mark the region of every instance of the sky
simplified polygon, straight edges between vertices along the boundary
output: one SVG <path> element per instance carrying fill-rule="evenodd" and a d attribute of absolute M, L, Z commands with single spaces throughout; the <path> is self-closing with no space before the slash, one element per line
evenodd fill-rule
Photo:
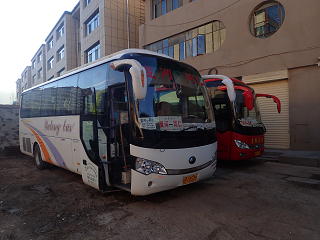
<path fill-rule="evenodd" d="M 20 78 L 23 71 L 27 66 L 31 66 L 31 60 L 41 45 L 45 43 L 45 40 L 57 22 L 65 11 L 71 12 L 79 1 L 80 0 L 10 0 L 1 2 L 0 15 L 0 20 L 2 27 L 0 35 L 1 56 L 0 61 L 0 104 L 12 104 L 12 100 L 16 100 L 16 81 Z"/>

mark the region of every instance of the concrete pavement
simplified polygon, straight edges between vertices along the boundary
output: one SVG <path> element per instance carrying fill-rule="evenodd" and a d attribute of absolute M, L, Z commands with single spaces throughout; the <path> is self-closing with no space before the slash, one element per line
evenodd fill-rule
<path fill-rule="evenodd" d="M 277 149 L 265 149 L 265 150 L 264 154 L 258 159 L 268 160 L 269 161 L 287 164 L 303 166 L 315 167 L 319 167 L 320 169 L 320 151 L 296 151 Z"/>

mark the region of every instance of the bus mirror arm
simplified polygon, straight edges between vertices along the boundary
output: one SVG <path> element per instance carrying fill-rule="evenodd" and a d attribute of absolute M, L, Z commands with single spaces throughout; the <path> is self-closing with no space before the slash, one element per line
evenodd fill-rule
<path fill-rule="evenodd" d="M 145 99 L 147 92 L 147 76 L 145 68 L 137 61 L 133 59 L 122 59 L 124 60 L 119 60 L 113 61 L 110 65 L 110 66 L 113 70 L 117 70 L 123 66 L 127 65 L 131 65 L 129 71 L 132 77 L 132 83 L 133 91 L 135 96 L 138 100 L 142 100 Z"/>
<path fill-rule="evenodd" d="M 259 97 L 261 97 L 272 98 L 275 103 L 277 104 L 277 109 L 279 114 L 281 111 L 281 103 L 280 101 L 276 96 L 267 94 L 256 94 L 256 98 Z"/>
<path fill-rule="evenodd" d="M 227 93 L 230 101 L 233 102 L 237 101 L 236 100 L 236 95 L 235 88 L 233 82 L 229 77 L 222 75 L 203 75 L 202 78 L 205 79 L 221 79 L 223 84 L 225 85 L 227 89 Z"/>

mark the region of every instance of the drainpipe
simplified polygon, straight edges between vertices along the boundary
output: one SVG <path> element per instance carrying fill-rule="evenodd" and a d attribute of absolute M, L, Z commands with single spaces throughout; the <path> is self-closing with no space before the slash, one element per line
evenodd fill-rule
<path fill-rule="evenodd" d="M 130 48 L 130 44 L 129 33 L 129 11 L 128 0 L 127 1 L 127 32 L 128 44 L 128 48 Z"/>

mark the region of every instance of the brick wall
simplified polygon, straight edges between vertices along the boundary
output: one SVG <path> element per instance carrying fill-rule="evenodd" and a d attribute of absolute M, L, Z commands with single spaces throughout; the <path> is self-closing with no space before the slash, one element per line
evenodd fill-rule
<path fill-rule="evenodd" d="M 19 105 L 0 105 L 0 156 L 4 156 L 5 154 L 5 147 L 12 146 L 18 146 L 19 144 Z"/>

